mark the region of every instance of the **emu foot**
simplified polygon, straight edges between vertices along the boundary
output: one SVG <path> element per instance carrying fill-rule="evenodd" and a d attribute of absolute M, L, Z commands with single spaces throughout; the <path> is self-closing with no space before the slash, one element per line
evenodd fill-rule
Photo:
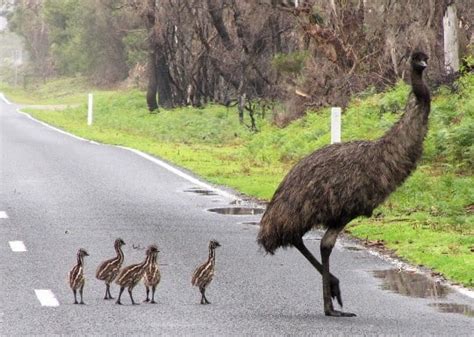
<path fill-rule="evenodd" d="M 84 305 L 86 303 L 82 301 L 78 304 Z"/>
<path fill-rule="evenodd" d="M 156 304 L 158 303 L 154 300 L 150 301 L 150 304 Z"/>
<path fill-rule="evenodd" d="M 75 300 L 73 304 L 80 304 Z"/>
<path fill-rule="evenodd" d="M 146 303 L 150 302 L 149 298 L 148 298 L 143 301 L 145 303 Z"/>
<path fill-rule="evenodd" d="M 356 314 L 348 312 L 344 312 L 335 310 L 329 310 L 324 312 L 326 316 L 339 317 L 355 317 L 356 315 Z"/>
<path fill-rule="evenodd" d="M 122 305 L 121 301 L 119 300 L 118 299 L 115 303 L 118 305 Z"/>

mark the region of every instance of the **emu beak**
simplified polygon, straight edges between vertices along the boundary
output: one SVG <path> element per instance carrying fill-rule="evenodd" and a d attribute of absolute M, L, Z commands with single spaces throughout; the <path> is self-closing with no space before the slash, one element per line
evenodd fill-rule
<path fill-rule="evenodd" d="M 418 64 L 422 67 L 425 68 L 427 67 L 427 63 L 425 61 L 421 60 L 421 62 L 420 60 Z"/>

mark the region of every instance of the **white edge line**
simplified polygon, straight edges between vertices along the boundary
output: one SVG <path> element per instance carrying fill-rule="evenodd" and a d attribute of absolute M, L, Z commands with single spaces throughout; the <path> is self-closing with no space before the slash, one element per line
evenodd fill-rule
<path fill-rule="evenodd" d="M 239 199 L 239 197 L 233 194 L 220 189 L 213 186 L 202 181 L 187 174 L 176 168 L 157 158 L 135 149 L 117 145 L 111 145 L 107 144 L 107 145 L 116 147 L 124 149 L 132 152 L 139 156 L 152 162 L 188 181 L 201 187 L 207 189 L 211 190 L 222 196 L 226 198 L 233 199 Z M 100 143 L 80 137 L 55 127 L 49 124 L 39 120 L 33 117 L 29 114 L 18 109 L 17 108 L 17 112 L 26 116 L 32 120 L 45 126 L 60 133 L 67 135 L 76 139 L 98 145 L 100 145 Z"/>
<path fill-rule="evenodd" d="M 58 301 L 51 290 L 47 289 L 34 289 L 35 293 L 38 299 L 42 306 L 56 307 L 60 305 Z"/>
<path fill-rule="evenodd" d="M 25 112 L 21 111 L 20 107 L 19 109 L 18 107 L 17 112 L 26 116 L 32 120 L 41 124 L 44 126 L 54 130 L 58 132 L 69 136 L 79 140 L 91 143 L 96 145 L 100 144 L 96 142 L 88 139 L 83 138 L 55 127 L 51 125 L 37 119 Z"/>
<path fill-rule="evenodd" d="M 6 219 L 8 218 L 8 214 L 4 211 L 0 211 L 0 219 Z"/>
<path fill-rule="evenodd" d="M 239 198 L 235 195 L 225 191 L 217 188 L 198 179 L 187 174 L 180 170 L 161 160 L 157 158 L 135 149 L 122 146 L 116 146 L 118 147 L 132 152 L 139 156 L 156 164 L 182 178 L 188 181 L 201 187 L 212 191 L 224 197 L 231 199 L 237 199 Z"/>
<path fill-rule="evenodd" d="M 26 247 L 22 241 L 9 241 L 9 243 L 10 247 L 13 252 L 25 252 L 27 251 Z"/>
<path fill-rule="evenodd" d="M 12 103 L 7 99 L 3 93 L 0 93 L 0 99 L 2 99 L 6 104 L 11 105 Z"/>

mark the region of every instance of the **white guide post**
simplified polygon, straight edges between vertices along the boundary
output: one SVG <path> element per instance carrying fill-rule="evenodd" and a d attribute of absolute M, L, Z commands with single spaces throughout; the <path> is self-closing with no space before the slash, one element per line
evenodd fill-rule
<path fill-rule="evenodd" d="M 93 117 L 93 95 L 94 94 L 90 93 L 88 95 L 88 112 L 87 121 L 87 125 L 92 125 Z"/>
<path fill-rule="evenodd" d="M 337 143 L 341 142 L 341 108 L 339 107 L 332 107 L 331 110 L 331 144 Z"/>

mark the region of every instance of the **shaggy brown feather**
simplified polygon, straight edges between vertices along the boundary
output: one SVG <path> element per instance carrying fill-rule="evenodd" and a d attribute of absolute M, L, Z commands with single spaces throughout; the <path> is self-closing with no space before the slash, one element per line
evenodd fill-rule
<path fill-rule="evenodd" d="M 151 263 L 149 265 L 146 270 L 143 278 L 146 289 L 146 298 L 145 302 L 149 302 L 153 304 L 156 303 L 154 299 L 156 288 L 159 283 L 161 279 L 161 275 L 157 261 L 158 251 L 152 257 Z M 152 291 L 152 297 L 150 302 L 149 295 L 150 287 Z"/>
<path fill-rule="evenodd" d="M 84 304 L 83 299 L 83 289 L 85 284 L 84 269 L 84 257 L 89 255 L 86 250 L 80 248 L 77 253 L 77 263 L 72 269 L 69 273 L 69 285 L 73 292 L 74 296 L 74 304 L 78 304 L 77 299 L 77 290 L 79 290 L 81 298 L 80 304 Z"/>
<path fill-rule="evenodd" d="M 325 314 L 329 316 L 352 317 L 356 314 L 334 310 L 332 301 L 335 297 L 342 307 L 342 300 L 338 279 L 330 273 L 329 258 L 339 233 L 351 220 L 359 216 L 371 216 L 373 210 L 385 200 L 397 187 L 401 185 L 416 167 L 418 161 L 422 154 L 423 142 L 427 132 L 431 98 L 429 90 L 422 80 L 422 72 L 426 67 L 427 55 L 419 52 L 412 54 L 411 63 L 412 90 L 403 116 L 384 136 L 374 141 L 357 141 L 330 145 L 316 151 L 304 158 L 292 168 L 277 189 L 262 218 L 257 241 L 271 255 L 280 247 L 295 246 L 323 277 L 323 294 Z M 320 245 L 322 263 L 319 262 L 305 246 L 302 238 L 305 233 L 318 226 L 322 226 L 327 228 Z"/>
<path fill-rule="evenodd" d="M 222 246 L 216 241 L 212 239 L 209 243 L 209 253 L 207 261 L 197 267 L 193 273 L 191 282 L 193 286 L 197 286 L 201 293 L 201 304 L 210 304 L 205 295 L 206 288 L 208 287 L 212 280 L 214 275 L 215 265 L 215 248 Z"/>
<path fill-rule="evenodd" d="M 153 255 L 156 252 L 158 252 L 158 248 L 154 245 L 148 247 L 146 252 L 146 256 L 145 260 L 141 263 L 128 266 L 122 269 L 117 277 L 116 282 L 120 286 L 120 290 L 118 298 L 116 302 L 117 304 L 121 304 L 121 296 L 125 288 L 128 288 L 129 295 L 132 302 L 132 304 L 136 304 L 133 298 L 132 294 L 132 290 L 143 277 L 146 270 L 152 261 Z"/>
<path fill-rule="evenodd" d="M 110 284 L 114 281 L 118 274 L 124 260 L 124 255 L 121 247 L 126 243 L 121 239 L 119 238 L 114 241 L 114 246 L 116 253 L 116 257 L 107 260 L 101 263 L 97 269 L 96 274 L 97 279 L 105 281 L 106 287 L 106 291 L 104 299 L 113 299 L 110 293 Z"/>
<path fill-rule="evenodd" d="M 427 124 L 430 107 L 429 91 L 418 76 L 414 75 L 412 81 L 412 91 L 403 116 L 383 137 L 374 141 L 356 141 L 329 145 L 310 154 L 294 166 L 279 185 L 261 220 L 258 242 L 268 253 L 273 254 L 277 248 L 292 245 L 311 229 L 320 226 L 330 227 L 340 224 L 343 218 L 344 225 L 357 216 L 371 216 L 373 210 L 385 200 L 397 187 L 401 185 L 416 167 L 417 162 L 422 153 L 422 144 L 427 132 Z"/>

